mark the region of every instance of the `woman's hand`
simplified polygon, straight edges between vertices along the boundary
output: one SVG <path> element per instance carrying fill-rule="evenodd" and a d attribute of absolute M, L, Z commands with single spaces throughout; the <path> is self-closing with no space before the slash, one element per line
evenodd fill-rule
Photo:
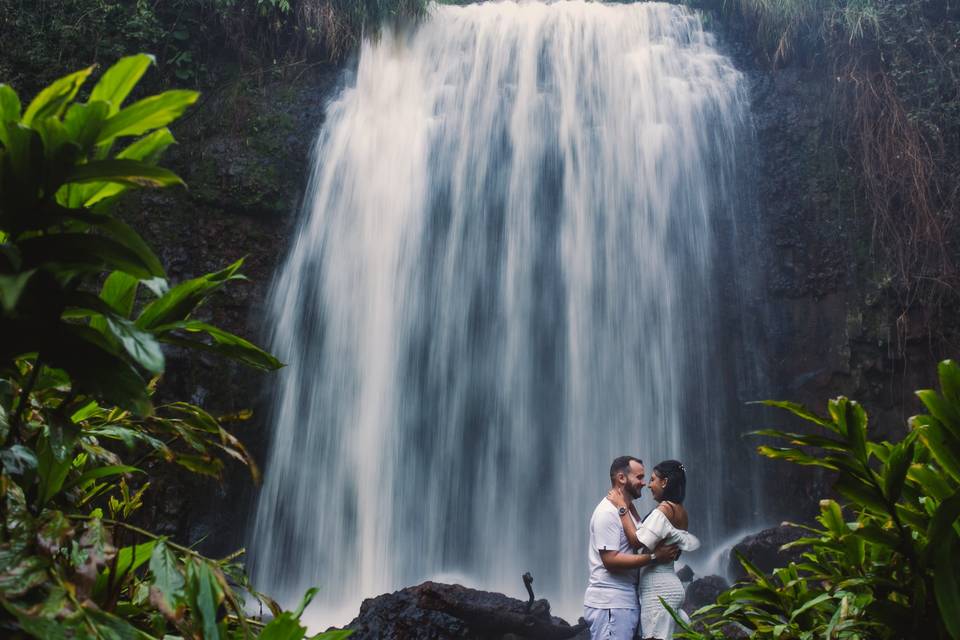
<path fill-rule="evenodd" d="M 628 503 L 623 494 L 619 489 L 614 488 L 609 491 L 607 495 L 607 499 L 615 506 L 619 508 L 628 508 Z"/>
<path fill-rule="evenodd" d="M 654 552 L 656 557 L 655 563 L 662 563 L 675 561 L 680 555 L 680 548 L 676 545 L 672 545 L 661 542 L 656 548 Z"/>

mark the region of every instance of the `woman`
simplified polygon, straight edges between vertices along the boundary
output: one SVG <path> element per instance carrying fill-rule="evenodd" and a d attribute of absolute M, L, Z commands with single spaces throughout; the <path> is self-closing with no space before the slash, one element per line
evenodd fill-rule
<path fill-rule="evenodd" d="M 620 517 L 627 538 L 634 549 L 645 547 L 647 552 L 654 550 L 660 543 L 675 544 L 683 551 L 692 551 L 700 547 L 700 541 L 688 531 L 688 515 L 682 503 L 685 497 L 685 468 L 679 461 L 667 460 L 655 466 L 648 485 L 655 500 L 659 503 L 658 507 L 647 515 L 638 530 L 629 514 L 629 504 L 621 493 L 612 489 L 608 497 L 616 506 L 628 508 L 627 515 Z M 675 622 L 660 600 L 661 596 L 675 611 L 679 608 L 684 596 L 684 589 L 674 570 L 674 562 L 647 565 L 640 571 L 639 596 L 641 608 L 640 633 L 643 640 L 672 640 Z"/>

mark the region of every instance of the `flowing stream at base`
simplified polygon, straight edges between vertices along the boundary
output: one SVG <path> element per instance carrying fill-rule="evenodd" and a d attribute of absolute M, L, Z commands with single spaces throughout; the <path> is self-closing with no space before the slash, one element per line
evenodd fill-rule
<path fill-rule="evenodd" d="M 525 598 L 520 575 L 531 570 L 538 597 L 550 597 L 555 613 L 577 619 L 585 586 L 588 518 L 608 487 L 608 467 L 614 456 L 630 453 L 649 463 L 674 457 L 686 463 L 691 527 L 710 547 L 752 518 L 758 509 L 750 478 L 730 451 L 741 446 L 735 416 L 744 366 L 739 360 L 737 311 L 743 255 L 738 255 L 743 151 L 749 128 L 745 81 L 691 12 L 675 5 L 532 1 L 434 7 L 424 24 L 364 43 L 355 71 L 329 107 L 315 150 L 315 164 L 298 232 L 277 279 L 270 317 L 273 351 L 289 365 L 280 373 L 273 411 L 274 431 L 251 535 L 251 563 L 255 585 L 292 606 L 309 586 L 321 586 L 316 613 L 319 626 L 348 621 L 363 599 L 428 579 L 448 579 Z"/>

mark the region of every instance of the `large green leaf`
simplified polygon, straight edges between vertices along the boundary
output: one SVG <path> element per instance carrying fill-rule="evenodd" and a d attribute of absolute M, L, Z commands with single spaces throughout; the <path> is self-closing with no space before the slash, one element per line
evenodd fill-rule
<path fill-rule="evenodd" d="M 138 364 L 148 371 L 154 374 L 161 374 L 164 369 L 164 357 L 159 344 L 153 334 L 141 329 L 132 321 L 112 315 L 105 318 L 108 329 L 117 339 L 131 358 Z"/>
<path fill-rule="evenodd" d="M 97 160 L 77 166 L 67 177 L 66 182 L 71 183 L 99 182 L 124 184 L 138 187 L 159 188 L 176 185 L 184 185 L 183 181 L 172 171 L 140 161 L 131 159 L 109 159 L 105 160 Z"/>
<path fill-rule="evenodd" d="M 148 540 L 142 543 L 121 548 L 117 553 L 116 560 L 111 566 L 106 568 L 98 575 L 94 591 L 95 595 L 99 596 L 108 584 L 112 571 L 116 569 L 116 581 L 129 573 L 135 571 L 152 558 L 152 554 L 157 544 L 157 540 Z"/>
<path fill-rule="evenodd" d="M 138 428 L 125 427 L 116 425 L 105 425 L 85 428 L 84 433 L 105 438 L 121 441 L 129 447 L 133 447 L 137 443 L 145 444 L 159 453 L 167 460 L 172 460 L 173 455 L 168 446 L 161 440 Z"/>
<path fill-rule="evenodd" d="M 98 235 L 71 233 L 61 233 L 29 238 L 19 244 L 26 267 L 35 267 L 57 265 L 67 269 L 82 271 L 120 270 L 142 279 L 151 278 L 158 275 L 155 271 L 157 266 L 147 257 L 142 256 L 136 251 L 116 240 Z"/>
<path fill-rule="evenodd" d="M 117 158 L 137 160 L 151 164 L 155 163 L 166 148 L 175 141 L 169 129 L 162 128 L 138 140 L 117 154 Z M 128 185 L 117 183 L 109 183 L 87 195 L 84 205 L 89 207 L 108 198 L 118 195 L 127 189 Z"/>
<path fill-rule="evenodd" d="M 10 188 L 10 199 L 19 194 L 23 200 L 30 202 L 36 199 L 39 182 L 42 176 L 36 169 L 43 161 L 43 142 L 39 133 L 17 122 L 0 123 L 0 142 L 5 148 L 5 159 L 12 169 L 16 181 L 10 180 L 4 185 L 5 189 Z M 12 224 L 6 226 L 15 228 Z"/>
<path fill-rule="evenodd" d="M 954 482 L 960 482 L 960 441 L 942 426 L 940 422 L 931 416 L 914 416 L 913 421 L 914 427 L 919 430 L 919 438 L 927 447 L 939 465 L 949 474 Z"/>
<path fill-rule="evenodd" d="M 98 215 L 90 218 L 92 224 L 104 231 L 133 251 L 150 271 L 151 276 L 144 280 L 162 279 L 167 276 L 161 263 L 151 248 L 133 228 L 118 218 L 111 216 Z"/>
<path fill-rule="evenodd" d="M 169 609 L 173 610 L 184 595 L 184 580 L 175 557 L 163 540 L 159 540 L 153 550 L 150 560 L 149 567 L 153 577 L 152 586 L 157 589 Z"/>
<path fill-rule="evenodd" d="M 152 164 L 156 162 L 167 148 L 176 141 L 169 128 L 164 127 L 156 130 L 132 143 L 118 153 L 117 158 L 140 160 Z"/>
<path fill-rule="evenodd" d="M 959 537 L 954 525 L 960 516 L 960 489 L 957 489 L 954 494 L 939 505 L 927 529 L 927 547 L 926 551 L 928 563 L 935 563 L 939 554 L 951 538 L 955 539 Z"/>
<path fill-rule="evenodd" d="M 180 116 L 185 110 L 199 98 L 198 92 L 183 90 L 171 90 L 139 101 L 123 109 L 109 118 L 100 133 L 98 143 L 105 143 L 119 136 L 138 136 L 169 124 Z"/>
<path fill-rule="evenodd" d="M 288 612 L 283 612 L 280 616 L 276 617 L 262 630 L 258 636 L 258 640 L 302 640 L 305 636 L 307 631 L 296 618 L 295 618 Z"/>
<path fill-rule="evenodd" d="M 773 447 L 765 445 L 757 446 L 757 452 L 761 455 L 773 459 L 785 460 L 793 463 L 808 466 L 817 466 L 833 470 L 837 470 L 837 466 L 828 458 L 824 457 L 819 457 L 805 453 L 801 450 L 789 447 Z"/>
<path fill-rule="evenodd" d="M 867 458 L 867 451 L 866 447 L 868 422 L 866 412 L 859 403 L 840 397 L 837 402 L 837 423 L 842 432 L 846 434 L 850 448 L 857 459 L 865 462 Z"/>
<path fill-rule="evenodd" d="M 296 610 L 283 612 L 272 620 L 260 633 L 257 640 L 300 640 L 305 637 L 307 631 L 298 620 L 319 590 L 314 587 L 307 591 Z M 353 631 L 348 630 L 344 632 L 338 630 L 336 635 L 321 634 L 310 638 L 326 638 L 330 640 L 348 637 Z"/>
<path fill-rule="evenodd" d="M 6 312 L 11 312 L 15 309 L 20 298 L 28 282 L 37 270 L 32 269 L 20 273 L 8 275 L 0 275 L 0 309 Z"/>
<path fill-rule="evenodd" d="M 72 633 L 68 633 L 68 626 L 51 617 L 46 617 L 42 615 L 32 615 L 26 611 L 17 608 L 5 599 L 0 599 L 0 604 L 9 612 L 15 616 L 22 631 L 39 640 L 64 640 L 75 637 Z"/>
<path fill-rule="evenodd" d="M 944 475 L 930 465 L 926 464 L 912 464 L 908 471 L 908 478 L 911 482 L 915 483 L 927 494 L 941 500 L 945 499 L 952 494 L 953 488 Z"/>
<path fill-rule="evenodd" d="M 70 488 L 74 486 L 81 486 L 88 482 L 106 477 L 135 473 L 143 473 L 143 471 L 134 466 L 124 465 L 107 465 L 109 466 L 95 467 L 85 472 L 69 482 L 65 483 L 65 488 Z"/>
<path fill-rule="evenodd" d="M 940 558 L 934 570 L 934 583 L 936 599 L 938 605 L 940 616 L 950 636 L 955 640 L 960 639 L 960 572 L 956 571 L 960 564 L 960 538 L 953 536 L 941 548 L 939 554 Z"/>
<path fill-rule="evenodd" d="M 137 319 L 137 325 L 146 329 L 155 329 L 156 327 L 186 320 L 199 304 L 212 292 L 232 280 L 245 279 L 238 272 L 243 262 L 242 258 L 221 271 L 204 275 L 182 283 L 172 288 L 168 292 L 145 307 Z"/>
<path fill-rule="evenodd" d="M 29 126 L 35 121 L 50 117 L 58 117 L 75 95 L 95 67 L 91 66 L 57 80 L 42 90 L 29 105 L 23 115 L 22 122 Z"/>
<path fill-rule="evenodd" d="M 45 362 L 52 366 L 66 370 L 70 376 L 72 384 L 76 390 L 105 400 L 115 405 L 139 415 L 151 415 L 152 407 L 146 383 L 133 367 L 115 353 L 99 332 L 85 326 L 64 324 L 56 336 L 52 336 L 47 346 L 42 353 Z"/>
<path fill-rule="evenodd" d="M 110 115 L 117 113 L 126 98 L 139 81 L 150 65 L 155 63 L 155 59 L 152 55 L 140 54 L 122 58 L 109 68 L 101 77 L 91 92 L 90 101 L 101 100 L 110 104 Z"/>
<path fill-rule="evenodd" d="M 95 626 L 97 640 L 155 640 L 152 636 L 138 629 L 125 620 L 102 610 L 91 607 L 86 609 L 86 616 L 92 620 Z"/>
<path fill-rule="evenodd" d="M 785 401 L 766 400 L 758 402 L 761 404 L 786 410 L 805 420 L 836 431 L 834 423 L 817 415 L 802 405 L 796 403 Z"/>
<path fill-rule="evenodd" d="M 106 279 L 100 293 L 100 298 L 116 311 L 122 317 L 129 317 L 132 311 L 136 296 L 139 280 L 131 275 L 121 271 L 115 271 Z"/>
<path fill-rule="evenodd" d="M 899 548 L 901 542 L 898 536 L 892 531 L 880 527 L 874 524 L 869 524 L 862 526 L 855 531 L 856 535 L 871 543 L 885 547 L 891 550 L 895 550 Z"/>
<path fill-rule="evenodd" d="M 221 480 L 223 465 L 222 461 L 209 455 L 193 455 L 176 453 L 173 461 L 192 472 Z"/>
<path fill-rule="evenodd" d="M 70 138 L 69 132 L 60 120 L 54 117 L 49 117 L 35 122 L 33 127 L 40 135 L 43 142 L 45 155 L 48 160 L 47 172 L 50 172 L 49 161 L 56 158 L 58 153 L 65 144 L 74 144 Z M 74 156 L 79 155 L 75 151 Z"/>
<path fill-rule="evenodd" d="M 189 573 L 188 592 L 194 609 L 202 624 L 203 636 L 205 640 L 219 640 L 220 636 L 217 624 L 217 609 L 220 603 L 222 595 L 216 579 L 204 561 L 194 560 L 190 564 Z"/>
<path fill-rule="evenodd" d="M 8 85 L 0 83 L 0 122 L 11 122 L 20 120 L 21 110 L 21 104 L 17 93 Z"/>
<path fill-rule="evenodd" d="M 98 135 L 103 123 L 109 114 L 110 105 L 102 101 L 91 101 L 86 103 L 74 103 L 68 109 L 63 119 L 63 123 L 71 138 L 85 153 L 89 153 Z M 73 207 L 79 203 L 70 203 Z"/>
<path fill-rule="evenodd" d="M 835 451 L 847 451 L 847 443 L 837 439 L 821 436 L 789 432 L 773 429 L 764 429 L 746 433 L 747 436 L 770 437 L 789 441 L 792 445 L 803 446 L 817 447 L 828 450 Z"/>
<path fill-rule="evenodd" d="M 59 493 L 72 466 L 72 460 L 55 455 L 53 450 L 48 441 L 44 441 L 38 446 L 37 453 L 38 466 L 37 473 L 39 484 L 39 504 L 42 506 Z"/>
<path fill-rule="evenodd" d="M 952 360 L 944 360 L 938 364 L 938 374 L 941 385 L 941 390 L 946 400 L 956 406 L 960 406 L 960 365 L 956 362 Z"/>
<path fill-rule="evenodd" d="M 856 478 L 843 474 L 836 482 L 835 489 L 842 495 L 853 502 L 862 509 L 869 510 L 881 515 L 890 515 L 890 510 L 882 495 L 873 487 Z"/>
<path fill-rule="evenodd" d="M 281 368 L 283 364 L 272 355 L 247 340 L 209 324 L 203 322 L 190 320 L 154 328 L 154 332 L 160 334 L 160 340 L 166 342 L 193 349 L 206 350 L 243 363 L 254 368 L 269 371 Z M 210 344 L 178 336 L 172 331 L 181 331 L 194 334 L 201 333 L 212 339 Z"/>
<path fill-rule="evenodd" d="M 913 445 L 912 440 L 909 442 L 905 441 L 897 444 L 892 450 L 886 463 L 883 468 L 883 487 L 886 498 L 891 502 L 899 501 L 908 470 L 913 459 Z"/>
<path fill-rule="evenodd" d="M 790 618 L 791 622 L 802 615 L 809 610 L 834 599 L 833 594 L 827 593 L 823 593 L 809 599 L 791 613 Z"/>
<path fill-rule="evenodd" d="M 960 438 L 960 416 L 958 412 L 960 409 L 932 390 L 920 390 L 915 393 L 920 399 L 933 417 L 942 425 L 947 429 L 954 438 Z"/>
<path fill-rule="evenodd" d="M 822 500 L 820 504 L 821 514 L 818 519 L 827 529 L 837 537 L 849 534 L 850 530 L 847 526 L 842 514 L 841 506 L 833 500 Z"/>

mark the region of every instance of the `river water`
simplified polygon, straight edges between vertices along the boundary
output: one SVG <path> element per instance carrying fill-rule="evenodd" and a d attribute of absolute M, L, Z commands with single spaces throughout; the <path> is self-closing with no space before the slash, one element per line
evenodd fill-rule
<path fill-rule="evenodd" d="M 709 546 L 744 526 L 759 510 L 751 473 L 731 451 L 742 446 L 736 416 L 746 370 L 738 343 L 745 210 L 743 159 L 750 125 L 745 80 L 691 11 L 668 3 L 608 4 L 568 1 L 435 6 L 425 23 L 366 42 L 340 93 L 328 105 L 301 220 L 277 279 L 269 319 L 272 349 L 288 365 L 279 375 L 272 418 L 274 432 L 251 534 L 251 566 L 256 586 L 291 606 L 310 585 L 322 587 L 314 615 L 320 626 L 349 621 L 363 598 L 438 577 L 525 597 L 520 574 L 532 571 L 538 597 L 549 597 L 556 612 L 576 620 L 586 582 L 587 519 L 609 486 L 608 468 L 613 457 L 629 452 L 649 463 L 676 457 L 687 466 L 691 527 Z"/>

